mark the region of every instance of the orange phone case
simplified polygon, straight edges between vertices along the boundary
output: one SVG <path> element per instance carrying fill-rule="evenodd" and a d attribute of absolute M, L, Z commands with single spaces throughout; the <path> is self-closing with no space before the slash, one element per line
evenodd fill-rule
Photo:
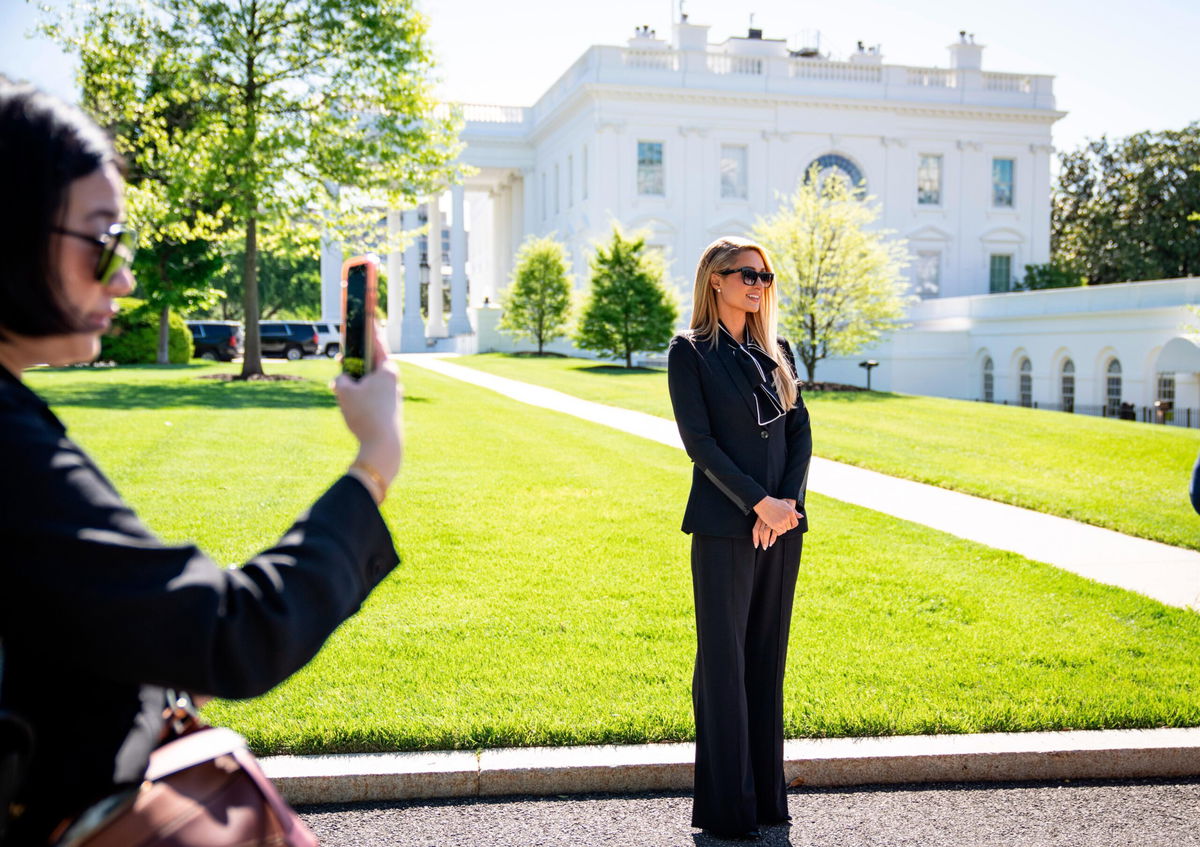
<path fill-rule="evenodd" d="M 375 345 L 374 320 L 377 306 L 379 258 L 371 253 L 350 258 L 343 262 L 341 273 L 341 298 L 342 320 L 340 325 L 342 342 L 343 371 L 359 378 L 374 369 Z M 363 347 L 364 353 L 360 363 L 357 357 L 347 357 L 347 312 L 348 278 L 350 269 L 364 264 L 366 268 L 366 293 L 364 305 Z"/>

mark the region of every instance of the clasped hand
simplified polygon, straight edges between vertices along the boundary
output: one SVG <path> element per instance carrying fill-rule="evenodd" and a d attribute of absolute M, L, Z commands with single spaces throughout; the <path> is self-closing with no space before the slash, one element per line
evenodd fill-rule
<path fill-rule="evenodd" d="M 774 544 L 778 536 L 794 528 L 804 516 L 796 508 L 796 501 L 792 499 L 779 499 L 768 496 L 764 498 L 753 508 L 757 516 L 752 532 L 752 541 L 755 548 L 766 549 Z"/>

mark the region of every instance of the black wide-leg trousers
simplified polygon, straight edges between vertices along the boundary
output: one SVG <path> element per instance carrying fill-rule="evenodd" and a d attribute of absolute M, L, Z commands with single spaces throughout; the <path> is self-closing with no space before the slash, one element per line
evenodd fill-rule
<path fill-rule="evenodd" d="M 796 533 L 782 537 L 770 549 L 754 549 L 751 539 L 693 535 L 691 556 L 698 645 L 693 685 L 693 696 L 697 738 L 692 826 L 735 834 L 784 819 L 787 813 L 786 788 L 783 771 L 783 682 L 792 606 L 804 535 Z"/>

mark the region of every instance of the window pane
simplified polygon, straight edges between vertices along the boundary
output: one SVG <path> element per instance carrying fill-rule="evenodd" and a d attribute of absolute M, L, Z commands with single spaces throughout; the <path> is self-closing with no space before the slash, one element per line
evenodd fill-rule
<path fill-rule="evenodd" d="M 918 203 L 924 205 L 940 205 L 941 201 L 942 167 L 942 155 L 921 155 L 918 173 Z"/>
<path fill-rule="evenodd" d="M 993 206 L 1002 207 L 1014 207 L 1014 159 L 993 159 Z"/>
<path fill-rule="evenodd" d="M 994 402 L 994 367 L 992 359 L 989 357 L 985 359 L 983 367 L 983 400 L 986 402 Z"/>
<path fill-rule="evenodd" d="M 663 162 L 663 142 L 642 142 L 638 141 L 638 164 L 637 177 L 639 194 L 660 196 L 664 195 Z"/>
<path fill-rule="evenodd" d="M 1029 359 L 1026 358 L 1021 361 L 1019 369 L 1019 402 L 1021 406 L 1028 407 L 1032 407 L 1032 365 Z"/>
<path fill-rule="evenodd" d="M 993 293 L 1010 291 L 1011 285 L 1011 256 L 1007 254 L 992 254 L 990 258 L 989 275 L 989 291 Z"/>
<path fill-rule="evenodd" d="M 1069 412 L 1073 412 L 1075 395 L 1075 368 L 1072 360 L 1068 359 L 1063 362 L 1061 373 L 1061 402 L 1063 411 Z"/>
<path fill-rule="evenodd" d="M 747 178 L 746 173 L 747 151 L 744 146 L 723 145 L 721 149 L 720 174 L 721 178 L 721 197 L 726 198 L 745 199 L 747 195 Z"/>
<path fill-rule="evenodd" d="M 915 279 L 916 293 L 922 298 L 937 297 L 940 291 L 940 265 L 941 255 L 940 251 L 920 251 L 917 255 L 917 261 L 915 267 Z"/>
<path fill-rule="evenodd" d="M 1122 385 L 1121 366 L 1119 360 L 1114 359 L 1108 364 L 1106 383 L 1106 406 L 1110 415 L 1116 415 L 1120 411 L 1122 392 Z"/>

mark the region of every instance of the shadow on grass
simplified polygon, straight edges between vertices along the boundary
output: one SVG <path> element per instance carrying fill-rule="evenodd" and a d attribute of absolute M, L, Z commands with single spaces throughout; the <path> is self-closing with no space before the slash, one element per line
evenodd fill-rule
<path fill-rule="evenodd" d="M 589 375 L 603 375 L 622 376 L 656 374 L 665 374 L 665 369 L 637 367 L 629 368 L 617 365 L 588 365 L 572 368 L 577 372 Z"/>
<path fill-rule="evenodd" d="M 847 404 L 854 403 L 868 403 L 901 399 L 902 395 L 887 392 L 869 391 L 815 391 L 807 390 L 802 393 L 806 403 L 815 401 L 841 403 Z"/>
<path fill-rule="evenodd" d="M 224 382 L 213 380 L 182 379 L 155 383 L 117 382 L 40 386 L 37 391 L 50 406 L 125 409 L 181 408 L 188 407 L 226 409 L 262 408 L 267 409 L 336 407 L 336 401 L 331 391 L 324 383 L 313 380 L 278 382 Z"/>

